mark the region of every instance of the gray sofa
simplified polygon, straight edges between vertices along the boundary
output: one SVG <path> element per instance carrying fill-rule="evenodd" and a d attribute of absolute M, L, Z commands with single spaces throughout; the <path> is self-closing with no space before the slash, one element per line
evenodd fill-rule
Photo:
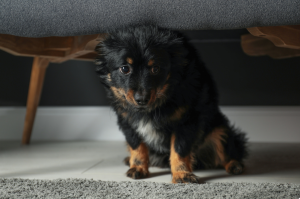
<path fill-rule="evenodd" d="M 191 0 L 187 1 L 181 0 L 0 0 L 0 34 L 9 34 L 18 36 L 33 37 L 58 36 L 68 36 L 94 34 L 104 32 L 110 29 L 131 24 L 154 23 L 163 27 L 181 30 L 210 29 L 232 29 L 245 28 L 257 26 L 268 26 L 291 25 L 300 24 L 300 0 Z"/>

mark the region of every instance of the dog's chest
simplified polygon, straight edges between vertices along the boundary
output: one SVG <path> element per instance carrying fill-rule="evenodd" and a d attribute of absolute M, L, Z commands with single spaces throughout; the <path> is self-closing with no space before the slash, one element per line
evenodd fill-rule
<path fill-rule="evenodd" d="M 164 134 L 156 129 L 152 121 L 151 120 L 147 121 L 146 121 L 143 119 L 141 119 L 136 125 L 136 130 L 141 137 L 142 137 L 144 142 L 150 146 L 153 150 L 160 152 L 168 152 L 169 150 L 165 145 L 164 147 L 164 142 L 165 138 Z"/>

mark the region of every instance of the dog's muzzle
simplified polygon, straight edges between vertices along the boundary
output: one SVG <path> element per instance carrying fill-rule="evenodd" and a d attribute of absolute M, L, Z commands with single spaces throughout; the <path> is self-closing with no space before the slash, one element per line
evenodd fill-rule
<path fill-rule="evenodd" d="M 143 106 L 147 105 L 150 99 L 151 95 L 151 93 L 149 92 L 136 92 L 134 95 L 134 99 L 139 106 Z"/>

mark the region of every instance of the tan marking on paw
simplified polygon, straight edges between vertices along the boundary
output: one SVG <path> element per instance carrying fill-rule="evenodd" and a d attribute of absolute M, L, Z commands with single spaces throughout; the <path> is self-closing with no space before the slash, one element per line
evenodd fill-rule
<path fill-rule="evenodd" d="M 172 173 L 172 183 L 200 183 L 200 177 L 197 176 L 190 172 L 174 172 L 176 173 Z"/>
<path fill-rule="evenodd" d="M 206 138 L 205 143 L 210 143 L 214 146 L 215 154 L 215 164 L 216 166 L 220 165 L 224 165 L 224 162 L 225 164 L 227 158 L 225 153 L 223 143 L 227 142 L 226 141 L 227 134 L 225 133 L 225 129 L 223 128 L 215 128 Z"/>
<path fill-rule="evenodd" d="M 191 154 L 185 157 L 181 157 L 175 150 L 175 135 L 172 135 L 171 140 L 170 158 L 170 162 L 172 175 L 172 183 L 198 183 L 200 182 L 199 177 L 195 176 L 192 172 L 192 166 L 194 159 Z"/>
<path fill-rule="evenodd" d="M 147 177 L 149 174 L 148 168 L 149 160 L 148 150 L 147 146 L 143 143 L 141 143 L 136 149 L 132 149 L 129 145 L 130 156 L 129 165 L 130 163 L 130 168 L 127 173 L 127 176 L 135 179 L 140 178 Z"/>
<path fill-rule="evenodd" d="M 183 171 L 190 172 L 192 171 L 192 167 L 191 158 L 190 156 L 182 157 L 175 151 L 175 135 L 172 135 L 171 140 L 171 147 L 170 158 L 171 172 L 174 173 L 179 171 Z"/>
<path fill-rule="evenodd" d="M 129 177 L 133 179 L 138 179 L 145 178 L 149 176 L 149 172 L 148 169 L 146 169 L 142 167 L 138 166 L 133 166 L 135 167 L 131 167 L 126 173 L 127 177 Z"/>

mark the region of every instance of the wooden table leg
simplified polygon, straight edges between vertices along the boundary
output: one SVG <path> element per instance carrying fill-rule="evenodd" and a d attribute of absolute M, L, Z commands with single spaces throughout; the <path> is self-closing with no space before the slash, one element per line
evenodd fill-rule
<path fill-rule="evenodd" d="M 33 129 L 34 121 L 37 109 L 40 99 L 43 84 L 45 75 L 46 69 L 49 64 L 49 59 L 40 57 L 35 57 L 33 63 L 30 82 L 28 95 L 27 102 L 27 107 L 25 120 L 23 132 L 22 144 L 29 144 L 32 130 Z"/>

